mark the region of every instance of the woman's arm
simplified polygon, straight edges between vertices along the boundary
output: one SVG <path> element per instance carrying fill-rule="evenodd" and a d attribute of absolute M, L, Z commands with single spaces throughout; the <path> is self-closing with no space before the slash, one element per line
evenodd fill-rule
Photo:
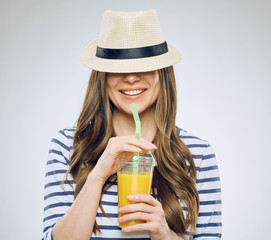
<path fill-rule="evenodd" d="M 121 152 L 125 151 L 130 152 L 137 152 L 142 151 L 139 149 L 154 150 L 155 148 L 152 144 L 144 140 L 138 140 L 133 137 L 118 137 L 110 139 L 106 148 L 95 167 L 89 175 L 82 189 L 74 201 L 69 196 L 74 192 L 61 191 L 59 173 L 66 172 L 57 168 L 51 167 L 50 172 L 47 171 L 46 176 L 54 176 L 54 180 L 48 180 L 53 182 L 45 185 L 54 187 L 46 188 L 45 201 L 52 199 L 51 201 L 45 204 L 45 211 L 51 210 L 50 211 L 45 218 L 45 222 L 44 239 L 49 239 L 60 240 L 64 239 L 67 240 L 71 239 L 74 240 L 78 239 L 82 240 L 86 239 L 89 240 L 91 236 L 98 208 L 102 188 L 106 180 L 117 171 L 115 160 L 116 156 Z M 65 154 L 65 149 L 69 149 L 68 144 L 58 139 L 54 139 L 54 146 L 51 152 L 59 156 L 58 162 L 67 168 L 67 154 Z M 63 211 L 58 211 L 58 205 L 67 206 L 71 205 L 70 208 Z M 49 162 L 54 162 L 53 157 Z M 67 201 L 66 200 L 67 195 L 69 197 Z M 55 189 L 56 185 L 57 182 L 57 190 Z M 53 167 L 53 164 L 48 165 Z M 61 201 L 59 196 L 62 196 Z"/>
<path fill-rule="evenodd" d="M 68 176 L 69 183 L 74 186 L 70 186 L 66 181 L 63 183 L 65 174 L 69 168 L 69 158 L 71 153 L 70 151 L 72 147 L 72 129 L 66 129 L 58 132 L 55 138 L 52 139 L 50 147 L 46 169 L 44 203 L 44 231 L 43 238 L 44 240 L 61 239 L 83 239 L 90 238 L 97 211 L 101 190 L 104 183 L 98 178 L 94 177 L 95 171 L 90 174 L 84 186 L 76 199 L 74 201 L 74 193 L 75 183 L 69 173 Z"/>
<path fill-rule="evenodd" d="M 198 159 L 199 163 L 197 166 L 198 171 L 197 178 L 197 187 L 199 195 L 200 202 L 199 213 L 196 230 L 194 234 L 194 238 L 200 240 L 216 240 L 221 239 L 222 235 L 222 212 L 221 189 L 220 176 L 215 153 L 212 147 L 207 143 L 205 151 L 202 157 L 202 159 Z"/>
<path fill-rule="evenodd" d="M 99 178 L 95 176 L 95 171 L 93 170 L 89 175 L 85 184 L 68 211 L 55 225 L 53 232 L 54 240 L 70 240 L 68 239 L 77 240 L 75 239 L 85 240 L 83 239 L 89 240 L 91 236 L 98 208 L 101 193 L 104 182 Z"/>

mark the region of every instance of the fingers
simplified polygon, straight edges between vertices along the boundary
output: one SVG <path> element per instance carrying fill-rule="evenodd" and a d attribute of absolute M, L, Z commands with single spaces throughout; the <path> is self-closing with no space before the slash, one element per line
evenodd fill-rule
<path fill-rule="evenodd" d="M 132 232 L 143 231 L 147 231 L 151 232 L 155 229 L 157 229 L 156 225 L 157 227 L 158 225 L 152 222 L 147 222 L 149 223 L 145 223 L 132 225 L 122 228 L 122 231 L 127 232 Z"/>
<path fill-rule="evenodd" d="M 150 146 L 155 148 L 156 149 L 157 149 L 156 145 L 155 145 L 149 141 L 146 140 L 142 138 L 140 140 Z"/>
<path fill-rule="evenodd" d="M 117 219 L 120 223 L 135 220 L 142 220 L 147 223 L 138 224 L 121 228 L 125 232 L 129 232 L 146 230 L 150 231 L 159 230 L 159 227 L 163 226 L 165 222 L 165 215 L 161 203 L 154 198 L 150 195 L 141 194 L 131 195 L 127 198 L 134 203 L 120 208 L 119 212 L 125 215 Z"/>
<path fill-rule="evenodd" d="M 143 139 L 138 140 L 133 137 L 129 136 L 130 137 L 114 137 L 110 139 L 108 143 L 107 150 L 113 155 L 117 153 L 124 152 L 140 152 L 142 149 L 145 150 L 151 151 L 157 149 L 157 147 L 153 144 L 150 142 Z"/>
<path fill-rule="evenodd" d="M 139 203 L 137 204 L 130 204 L 123 207 L 119 208 L 119 212 L 124 214 L 128 213 L 137 212 L 141 212 L 152 213 L 153 211 L 152 206 L 144 203 Z"/>
<path fill-rule="evenodd" d="M 159 217 L 164 217 L 164 212 L 162 208 L 162 206 L 159 201 L 158 201 L 150 195 L 142 194 L 138 194 L 136 195 L 132 195 L 128 196 L 129 200 L 134 202 L 133 204 L 129 204 L 119 208 L 119 212 L 123 214 L 127 214 L 118 219 L 121 221 L 127 221 L 135 219 L 141 220 L 145 220 L 147 221 L 151 219 L 147 216 L 149 216 L 155 212 L 157 213 L 155 214 L 161 216 Z"/>
<path fill-rule="evenodd" d="M 127 144 L 123 144 L 122 147 L 121 145 L 119 151 L 121 152 L 140 152 L 142 151 L 141 148 L 137 147 L 134 145 Z M 127 153 L 125 154 L 128 155 Z"/>
<path fill-rule="evenodd" d="M 141 202 L 146 203 L 150 205 L 155 207 L 157 206 L 161 206 L 160 202 L 153 197 L 153 196 L 146 194 L 133 194 L 135 195 L 130 195 L 127 197 L 130 201 L 135 202 Z"/>
<path fill-rule="evenodd" d="M 130 204 L 123 207 L 119 209 L 119 212 L 124 214 L 126 214 L 121 217 L 118 218 L 119 223 L 126 222 L 134 220 L 142 220 L 146 222 L 153 221 L 155 220 L 156 216 L 154 213 L 154 207 L 150 205 L 143 203 L 138 203 L 136 204 Z M 143 226 L 146 227 L 146 225 Z"/>
<path fill-rule="evenodd" d="M 136 146 L 142 149 L 149 150 L 153 150 L 157 149 L 157 147 L 149 141 L 148 141 L 144 139 L 139 139 L 141 140 L 136 139 L 133 137 L 126 137 L 123 139 L 127 144 Z"/>
<path fill-rule="evenodd" d="M 115 139 L 120 142 L 128 142 L 126 143 L 132 144 L 144 146 L 149 147 L 156 148 L 156 146 L 149 141 L 142 138 L 139 140 L 137 139 L 133 136 L 127 136 L 123 137 L 118 137 L 112 138 L 110 139 Z"/>
<path fill-rule="evenodd" d="M 118 219 L 119 223 L 126 222 L 134 220 L 138 220 L 151 221 L 153 219 L 152 214 L 150 214 L 143 212 L 136 212 L 132 213 L 126 214 L 125 215 L 119 218 Z"/>
<path fill-rule="evenodd" d="M 118 158 L 120 159 L 122 158 L 126 160 L 132 159 L 127 156 L 134 156 L 130 154 L 133 153 L 138 152 L 139 154 L 143 153 L 143 149 L 145 151 L 152 151 L 156 149 L 157 149 L 157 147 L 149 141 L 142 139 L 139 140 L 134 138 L 134 136 L 126 136 L 124 137 L 114 137 L 110 138 L 106 147 L 104 151 L 98 161 L 98 162 L 95 167 L 99 169 L 99 172 L 103 173 L 103 178 L 107 178 L 111 175 L 117 172 L 118 168 L 118 165 L 115 160 Z"/>

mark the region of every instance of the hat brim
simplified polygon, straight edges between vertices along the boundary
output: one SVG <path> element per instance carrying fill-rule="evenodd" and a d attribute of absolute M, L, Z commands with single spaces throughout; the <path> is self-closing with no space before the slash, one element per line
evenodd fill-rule
<path fill-rule="evenodd" d="M 125 73 L 134 72 L 144 72 L 151 71 L 171 66 L 181 61 L 181 56 L 177 49 L 175 49 L 172 45 L 168 44 L 168 52 L 157 56 L 140 58 L 132 59 L 107 59 L 96 57 L 96 52 L 98 41 L 99 40 L 95 40 L 87 45 L 84 49 L 80 57 L 81 62 L 86 66 L 94 70 L 105 72 Z"/>

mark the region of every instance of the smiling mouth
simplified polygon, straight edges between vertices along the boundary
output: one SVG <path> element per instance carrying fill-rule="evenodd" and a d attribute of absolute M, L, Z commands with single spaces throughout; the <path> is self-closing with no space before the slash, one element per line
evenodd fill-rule
<path fill-rule="evenodd" d="M 138 95 L 144 92 L 145 91 L 147 90 L 145 89 L 141 89 L 143 90 L 136 90 L 126 91 L 122 91 L 120 92 L 126 95 L 133 96 L 134 96 Z"/>

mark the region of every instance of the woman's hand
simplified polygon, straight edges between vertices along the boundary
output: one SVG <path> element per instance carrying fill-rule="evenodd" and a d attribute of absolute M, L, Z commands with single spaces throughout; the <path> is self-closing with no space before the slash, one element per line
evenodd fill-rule
<path fill-rule="evenodd" d="M 95 167 L 91 172 L 92 176 L 94 175 L 99 178 L 104 182 L 113 174 L 117 172 L 117 164 L 115 160 L 117 156 L 121 153 L 122 153 L 126 152 L 127 156 L 134 152 L 141 152 L 142 150 L 146 150 L 151 151 L 156 149 L 156 146 L 150 142 L 146 140 L 142 139 L 139 140 L 134 138 L 134 136 L 126 136 L 124 137 L 113 137 L 108 141 L 108 145 L 99 159 Z"/>
<path fill-rule="evenodd" d="M 123 232 L 145 231 L 149 231 L 152 240 L 162 240 L 173 239 L 172 237 L 174 233 L 169 227 L 166 221 L 164 212 L 161 203 L 154 198 L 150 195 L 142 194 L 138 194 L 134 195 L 131 195 L 127 198 L 135 204 L 130 204 L 123 207 L 119 209 L 119 212 L 126 214 L 118 219 L 119 222 L 126 222 L 132 220 L 143 220 L 147 223 L 141 223 L 129 226 L 122 228 Z"/>

